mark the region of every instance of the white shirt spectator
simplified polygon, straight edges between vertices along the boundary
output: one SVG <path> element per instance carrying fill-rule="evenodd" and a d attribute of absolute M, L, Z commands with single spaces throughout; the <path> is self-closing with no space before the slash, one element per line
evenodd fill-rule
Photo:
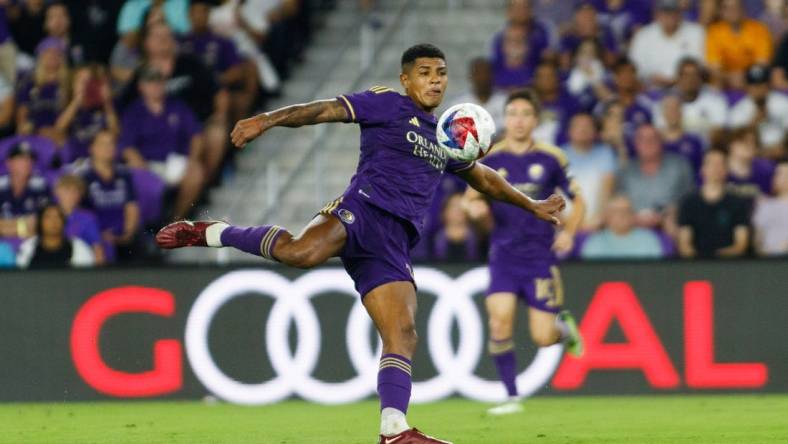
<path fill-rule="evenodd" d="M 690 102 L 683 102 L 682 107 L 682 118 L 683 126 L 686 131 L 702 135 L 707 138 L 712 129 L 725 127 L 727 123 L 729 107 L 726 98 L 720 93 L 709 87 L 704 87 L 694 101 Z M 655 123 L 658 127 L 664 127 L 664 119 L 660 108 L 659 112 L 654 111 Z"/>
<path fill-rule="evenodd" d="M 71 267 L 81 268 L 88 267 L 92 267 L 95 263 L 94 255 L 91 249 L 85 242 L 77 238 L 66 240 L 72 243 L 72 254 L 69 263 Z M 17 266 L 20 268 L 28 268 L 38 245 L 38 236 L 27 239 L 21 245 L 17 257 Z"/>
<path fill-rule="evenodd" d="M 278 89 L 280 84 L 279 76 L 267 57 L 260 49 L 255 41 L 244 30 L 237 20 L 236 12 L 241 0 L 229 0 L 218 7 L 212 8 L 209 23 L 213 31 L 233 40 L 237 47 L 240 54 L 252 60 L 257 67 L 260 81 L 264 89 L 268 91 L 274 91 Z M 240 14 L 248 26 L 255 32 L 265 34 L 270 26 L 267 16 L 274 9 L 280 5 L 281 0 L 246 0 L 240 6 Z"/>
<path fill-rule="evenodd" d="M 654 22 L 640 29 L 634 36 L 629 51 L 629 57 L 637 67 L 639 77 L 647 79 L 655 75 L 659 75 L 668 78 L 674 78 L 677 71 L 678 63 L 682 58 L 689 57 L 704 61 L 705 45 L 705 31 L 700 25 L 683 21 L 673 35 L 666 35 L 658 23 Z"/>
<path fill-rule="evenodd" d="M 761 143 L 765 146 L 770 147 L 780 144 L 788 131 L 788 97 L 780 92 L 770 92 L 766 101 L 766 119 L 758 127 Z M 739 101 L 731 108 L 729 118 L 729 126 L 732 128 L 739 128 L 748 126 L 754 119 L 757 111 L 755 103 L 751 97 L 747 96 Z"/>

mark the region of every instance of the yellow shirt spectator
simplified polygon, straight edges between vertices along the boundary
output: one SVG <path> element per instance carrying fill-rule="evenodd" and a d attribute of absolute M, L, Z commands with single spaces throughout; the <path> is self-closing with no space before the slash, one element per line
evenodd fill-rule
<path fill-rule="evenodd" d="M 710 67 L 718 69 L 724 72 L 740 72 L 745 70 L 753 64 L 768 64 L 772 57 L 773 52 L 772 37 L 768 29 L 763 23 L 750 19 L 743 19 L 738 30 L 734 29 L 730 23 L 723 21 L 716 22 L 708 27 L 706 42 L 706 60 Z"/>

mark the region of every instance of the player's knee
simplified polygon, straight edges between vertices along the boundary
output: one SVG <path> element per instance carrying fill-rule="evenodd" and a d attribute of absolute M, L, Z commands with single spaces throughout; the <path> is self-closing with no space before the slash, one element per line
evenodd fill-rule
<path fill-rule="evenodd" d="M 557 331 L 549 330 L 538 330 L 533 332 L 532 330 L 531 335 L 533 343 L 539 347 L 547 347 L 555 344 L 559 342 L 560 337 Z"/>
<path fill-rule="evenodd" d="M 490 335 L 492 339 L 499 340 L 506 339 L 511 337 L 513 333 L 513 321 L 508 317 L 502 317 L 490 316 L 489 320 L 489 324 Z"/>

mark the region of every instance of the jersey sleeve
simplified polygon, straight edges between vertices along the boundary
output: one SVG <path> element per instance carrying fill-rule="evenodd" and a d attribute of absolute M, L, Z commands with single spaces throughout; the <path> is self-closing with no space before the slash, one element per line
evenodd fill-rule
<path fill-rule="evenodd" d="M 380 124 L 392 118 L 392 109 L 396 109 L 395 101 L 399 99 L 399 94 L 390 88 L 382 87 L 374 87 L 366 91 L 338 96 L 337 99 L 345 108 L 352 122 L 358 123 L 362 125 L 373 125 Z"/>
<path fill-rule="evenodd" d="M 555 188 L 560 189 L 569 199 L 573 199 L 580 193 L 579 186 L 569 170 L 569 162 L 564 158 L 557 159 L 558 165 L 554 176 L 555 184 Z"/>

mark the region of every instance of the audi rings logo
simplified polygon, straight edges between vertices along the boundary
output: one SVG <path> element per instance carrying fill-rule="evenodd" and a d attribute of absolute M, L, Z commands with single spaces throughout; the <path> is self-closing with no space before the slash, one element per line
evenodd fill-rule
<path fill-rule="evenodd" d="M 374 351 L 367 339 L 374 328 L 348 276 L 340 268 L 311 271 L 292 282 L 273 272 L 264 270 L 231 272 L 215 280 L 199 295 L 188 317 L 185 334 L 187 357 L 197 378 L 216 396 L 230 402 L 249 405 L 272 403 L 297 395 L 309 401 L 331 404 L 355 402 L 374 394 L 381 346 L 380 339 Z M 438 374 L 430 379 L 413 383 L 412 403 L 435 401 L 456 394 L 477 400 L 490 402 L 503 399 L 505 395 L 501 382 L 486 380 L 473 373 L 481 359 L 486 359 L 482 318 L 472 299 L 473 295 L 487 288 L 488 274 L 485 268 L 474 269 L 454 279 L 439 271 L 428 268 L 416 268 L 415 273 L 421 290 L 434 294 L 438 298 L 428 318 L 426 345 Z M 271 364 L 277 376 L 265 382 L 253 384 L 243 383 L 228 376 L 217 366 L 209 350 L 208 334 L 212 320 L 221 307 L 236 297 L 251 294 L 275 299 L 266 326 L 266 347 Z M 356 299 L 346 325 L 347 349 L 357 376 L 343 382 L 325 382 L 312 377 L 318 360 L 321 335 L 319 321 L 310 299 L 326 292 L 341 293 Z M 529 396 L 548 383 L 561 358 L 562 350 L 560 345 L 540 349 L 531 363 L 517 378 L 518 387 L 523 396 Z M 286 345 L 291 322 L 296 326 L 298 342 L 293 353 Z M 458 323 L 460 334 L 457 350 L 452 344 L 451 335 L 453 321 Z"/>

